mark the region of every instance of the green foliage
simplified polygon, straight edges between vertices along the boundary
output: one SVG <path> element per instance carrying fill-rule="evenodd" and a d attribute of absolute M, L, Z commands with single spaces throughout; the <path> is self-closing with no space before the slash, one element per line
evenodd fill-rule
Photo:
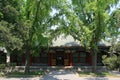
<path fill-rule="evenodd" d="M 97 77 L 116 77 L 116 75 L 109 72 L 98 72 L 94 73 L 90 72 L 79 72 L 79 75 L 82 77 L 88 77 L 86 76 L 90 77 L 88 76 Z"/>
<path fill-rule="evenodd" d="M 17 71 L 13 72 L 12 72 L 8 74 L 7 73 L 7 77 L 33 77 L 40 76 L 45 74 L 44 71 L 31 71 L 27 74 L 24 74 L 24 72 L 20 72 Z"/>
<path fill-rule="evenodd" d="M 54 24 L 58 25 L 59 22 L 63 20 L 59 20 L 61 19 L 59 18 L 62 13 L 58 13 L 58 15 L 56 12 L 55 16 L 51 16 L 50 14 L 52 11 L 52 9 L 64 9 L 62 3 L 65 2 L 66 2 L 66 0 L 62 1 L 56 0 L 55 1 L 47 0 L 46 2 L 43 0 L 37 0 L 31 1 L 33 0 L 27 0 L 25 1 L 23 0 L 23 4 L 20 9 L 21 9 L 22 12 L 20 13 L 22 16 L 22 18 L 24 25 L 25 28 L 29 30 L 26 30 L 26 32 L 23 27 L 23 29 L 24 31 L 20 30 L 23 32 L 22 36 L 24 44 L 25 47 L 28 42 L 30 48 L 32 49 L 32 52 L 35 52 L 40 50 L 41 46 L 49 46 L 51 44 L 52 38 L 53 37 L 58 33 L 55 33 L 51 35 L 50 33 L 50 29 L 47 29 L 50 27 L 56 25 Z M 65 3 L 64 6 L 65 8 Z M 58 3 L 60 4 L 57 4 Z"/>
<path fill-rule="evenodd" d="M 6 63 L 6 67 L 15 67 L 16 65 L 16 63 Z"/>
<path fill-rule="evenodd" d="M 1 21 L 0 24 L 0 43 L 1 41 L 0 46 L 8 47 L 10 49 L 20 48 L 22 46 L 22 42 L 21 44 L 22 40 L 18 38 L 18 37 L 13 34 L 14 27 L 15 26 L 5 21 Z"/>
<path fill-rule="evenodd" d="M 18 14 L 19 16 L 18 8 L 19 4 L 18 6 L 18 1 L 14 0 L 1 0 L 0 3 L 0 11 L 2 15 L 2 17 L 0 21 L 3 20 L 4 20 L 10 23 L 16 23 L 18 20 Z"/>
<path fill-rule="evenodd" d="M 24 25 L 22 26 L 25 26 L 25 29 L 29 29 L 28 30 L 24 32 L 22 36 L 23 36 L 22 39 L 24 43 L 23 50 L 25 50 L 26 56 L 26 63 L 27 61 L 25 70 L 26 74 L 29 70 L 29 58 L 30 53 L 36 53 L 40 52 L 41 45 L 42 46 L 49 46 L 50 40 L 51 42 L 50 36 L 47 32 L 48 30 L 48 26 L 50 26 L 50 23 L 54 20 L 52 19 L 54 18 L 50 17 L 50 13 L 52 8 L 53 7 L 57 4 L 59 0 L 51 0 L 53 1 L 49 0 L 45 1 L 46 0 L 33 0 L 35 1 L 31 0 L 22 0 L 23 2 L 22 6 L 20 7 L 21 11 L 20 14 L 22 18 L 21 20 L 22 20 Z"/>
<path fill-rule="evenodd" d="M 48 20 L 49 20 L 50 17 L 49 17 L 51 9 L 51 6 L 56 5 L 54 4 L 58 1 L 56 0 L 57 1 L 52 1 L 52 2 L 49 0 L 47 2 L 40 0 L 42 1 L 34 0 L 35 1 L 30 0 L 26 0 L 24 3 L 23 7 L 21 7 L 23 11 L 21 14 L 25 16 L 22 16 L 25 22 L 24 24 L 26 24 L 23 26 L 28 26 L 28 29 L 27 34 L 23 34 L 26 35 L 28 35 L 28 37 L 25 37 L 27 41 L 28 40 L 30 43 L 31 47 L 41 46 L 45 44 L 45 45 L 48 44 L 48 40 L 47 40 L 49 36 L 43 36 L 48 34 L 45 34 L 48 26 L 49 24 Z"/>
<path fill-rule="evenodd" d="M 120 65 L 120 42 L 117 42 L 117 44 L 115 44 L 112 48 L 117 54 L 118 55 L 117 60 L 118 65 Z"/>
<path fill-rule="evenodd" d="M 118 60 L 119 56 L 118 58 L 114 53 L 112 56 L 108 57 L 106 55 L 102 56 L 103 60 L 103 63 L 107 65 L 109 69 L 113 69 L 111 70 L 116 69 L 120 66 L 117 65 L 119 65 Z"/>
<path fill-rule="evenodd" d="M 115 40 L 113 45 L 111 47 L 109 51 L 112 52 L 116 52 L 116 53 L 120 54 L 120 40 L 119 42 L 115 42 L 117 41 Z"/>
<path fill-rule="evenodd" d="M 5 64 L 0 64 L 0 74 L 3 73 L 3 74 L 7 74 L 9 72 L 13 72 L 15 69 L 16 63 L 9 63 Z"/>
<path fill-rule="evenodd" d="M 109 26 L 110 16 L 109 14 L 110 8 L 118 3 L 119 0 L 71 0 L 72 2 L 72 6 L 73 6 L 72 8 L 74 13 L 76 14 L 77 18 L 79 18 L 78 21 L 76 21 L 77 24 L 80 24 L 78 23 L 77 22 L 82 22 L 82 26 L 81 23 L 80 26 L 79 25 L 76 27 L 81 27 L 78 29 L 80 30 L 76 30 L 73 32 L 77 32 L 78 38 L 75 39 L 77 39 L 88 49 L 91 51 L 93 58 L 92 63 L 93 61 L 93 70 L 95 71 L 96 66 L 98 49 L 98 45 L 97 45 L 101 40 L 107 38 L 105 37 L 109 35 L 107 34 L 110 34 L 109 28 L 112 28 L 110 27 Z M 82 36 L 79 36 L 80 35 Z"/>
<path fill-rule="evenodd" d="M 22 41 L 18 35 L 18 31 L 15 29 L 17 29 L 19 24 L 17 23 L 21 23 L 19 21 L 19 17 L 18 4 L 17 6 L 18 2 L 19 1 L 13 0 L 1 0 L 0 3 L 0 46 L 6 47 L 6 49 L 10 51 L 11 50 L 15 49 L 15 48 L 19 49 L 21 48 L 23 44 Z"/>
<path fill-rule="evenodd" d="M 120 33 L 119 28 L 120 30 L 120 25 L 119 27 L 120 23 L 120 9 L 116 9 L 118 10 L 113 11 L 110 16 L 109 23 L 109 27 L 108 28 L 109 32 L 110 32 L 108 37 L 113 38 L 118 38 L 118 36 Z"/>
<path fill-rule="evenodd" d="M 0 70 L 5 69 L 6 65 L 7 64 L 0 64 Z"/>
<path fill-rule="evenodd" d="M 14 23 L 18 21 L 17 18 L 18 20 L 18 12 L 15 8 L 10 6 L 11 5 L 7 5 L 4 9 L 3 14 L 4 14 L 3 18 L 4 16 L 4 20 L 10 23 Z M 9 14 L 8 15 L 8 13 L 9 13 Z"/>
<path fill-rule="evenodd" d="M 97 46 L 96 44 L 102 39 L 104 39 L 108 33 L 111 33 L 109 32 L 108 31 L 108 25 L 109 25 L 108 23 L 110 18 L 108 10 L 109 11 L 111 7 L 112 6 L 117 5 L 115 4 L 119 1 L 117 0 L 109 0 L 111 1 L 107 0 L 108 1 L 102 0 L 96 0 L 98 1 L 92 0 L 72 0 L 73 8 L 74 11 L 77 16 L 78 18 L 79 16 L 79 20 L 84 24 L 78 27 L 81 27 L 80 32 L 83 34 L 80 34 L 84 36 L 83 37 L 79 36 L 77 37 L 80 37 L 81 43 L 82 44 L 84 44 L 85 42 L 85 44 L 88 49 L 93 47 L 93 49 L 97 47 L 95 47 L 91 45 L 95 45 Z M 77 30 L 76 32 L 78 32 Z"/>
<path fill-rule="evenodd" d="M 0 78 L 2 75 L 3 77 L 5 73 L 4 72 L 6 65 L 7 64 L 0 64 Z"/>

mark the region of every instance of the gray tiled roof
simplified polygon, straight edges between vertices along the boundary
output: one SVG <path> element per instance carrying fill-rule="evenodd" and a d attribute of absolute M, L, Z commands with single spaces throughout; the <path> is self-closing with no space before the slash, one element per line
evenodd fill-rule
<path fill-rule="evenodd" d="M 60 35 L 56 40 L 55 38 L 52 42 L 52 46 L 80 46 L 80 42 L 76 40 L 70 35 L 66 36 L 64 34 Z"/>
<path fill-rule="evenodd" d="M 80 42 L 79 41 L 74 39 L 71 35 L 66 36 L 63 34 L 59 36 L 59 38 L 58 36 L 56 40 L 55 38 L 52 42 L 52 46 L 80 46 Z M 100 40 L 102 41 L 98 43 L 98 46 L 111 46 L 111 44 L 110 43 L 103 40 Z"/>

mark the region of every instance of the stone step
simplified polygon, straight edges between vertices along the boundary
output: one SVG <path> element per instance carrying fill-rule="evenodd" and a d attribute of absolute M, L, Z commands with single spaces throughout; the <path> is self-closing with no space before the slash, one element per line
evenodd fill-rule
<path fill-rule="evenodd" d="M 81 71 L 91 71 L 92 70 L 92 66 L 30 66 L 30 70 L 38 70 L 43 71 L 48 70 L 46 71 L 53 70 L 68 70 Z M 97 70 L 100 71 L 106 71 L 107 70 L 106 66 L 97 66 Z M 15 69 L 18 70 L 24 70 L 25 66 L 16 66 Z"/>

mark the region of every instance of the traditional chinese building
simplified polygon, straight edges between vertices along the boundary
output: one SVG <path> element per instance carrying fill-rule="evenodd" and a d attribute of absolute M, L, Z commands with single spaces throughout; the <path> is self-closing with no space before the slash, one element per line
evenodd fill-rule
<path fill-rule="evenodd" d="M 92 64 L 92 58 L 91 53 L 84 48 L 85 47 L 80 46 L 80 45 L 79 41 L 73 39 L 72 35 L 71 37 L 70 35 L 65 37 L 64 35 L 60 35 L 56 40 L 53 40 L 53 44 L 51 45 L 49 49 L 43 48 L 42 49 L 40 53 L 39 52 L 37 56 L 35 56 L 31 55 L 30 60 L 30 64 L 33 65 L 41 65 L 45 66 L 43 65 L 50 66 L 76 66 L 80 65 L 83 66 L 81 65 L 91 66 Z M 109 49 L 109 45 L 104 43 L 100 43 L 99 45 L 98 43 L 98 47 L 100 51 L 99 52 L 97 58 L 97 65 L 103 65 L 102 62 L 102 56 L 103 54 L 107 54 L 107 52 Z M 18 57 L 18 55 L 16 54 L 11 54 L 11 60 L 9 61 L 14 62 L 15 62 L 19 65 L 23 65 L 25 62 L 25 57 L 23 53 L 23 55 Z"/>

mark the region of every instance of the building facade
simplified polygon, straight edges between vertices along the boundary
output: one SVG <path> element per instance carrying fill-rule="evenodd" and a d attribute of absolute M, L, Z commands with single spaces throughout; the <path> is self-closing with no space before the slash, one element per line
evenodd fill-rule
<path fill-rule="evenodd" d="M 32 55 L 31 53 L 30 60 L 30 64 L 33 65 L 50 66 L 91 66 L 92 64 L 92 53 L 89 52 L 91 51 L 87 51 L 84 47 L 80 46 L 79 41 L 74 40 L 72 36 L 63 37 L 65 36 L 63 35 L 59 36 L 56 40 L 53 40 L 53 44 L 48 48 L 50 49 L 42 48 L 39 53 L 36 54 L 38 55 Z M 100 44 L 98 45 L 99 51 L 97 58 L 97 65 L 103 65 L 102 62 L 102 55 L 107 54 L 108 49 L 109 51 L 109 46 L 103 45 L 104 44 L 100 45 Z M 26 54 L 19 55 L 15 53 L 14 53 L 10 55 L 10 58 L 11 56 L 10 61 L 14 63 L 17 63 L 17 65 L 24 65 L 25 63 L 25 57 L 24 55 Z"/>

